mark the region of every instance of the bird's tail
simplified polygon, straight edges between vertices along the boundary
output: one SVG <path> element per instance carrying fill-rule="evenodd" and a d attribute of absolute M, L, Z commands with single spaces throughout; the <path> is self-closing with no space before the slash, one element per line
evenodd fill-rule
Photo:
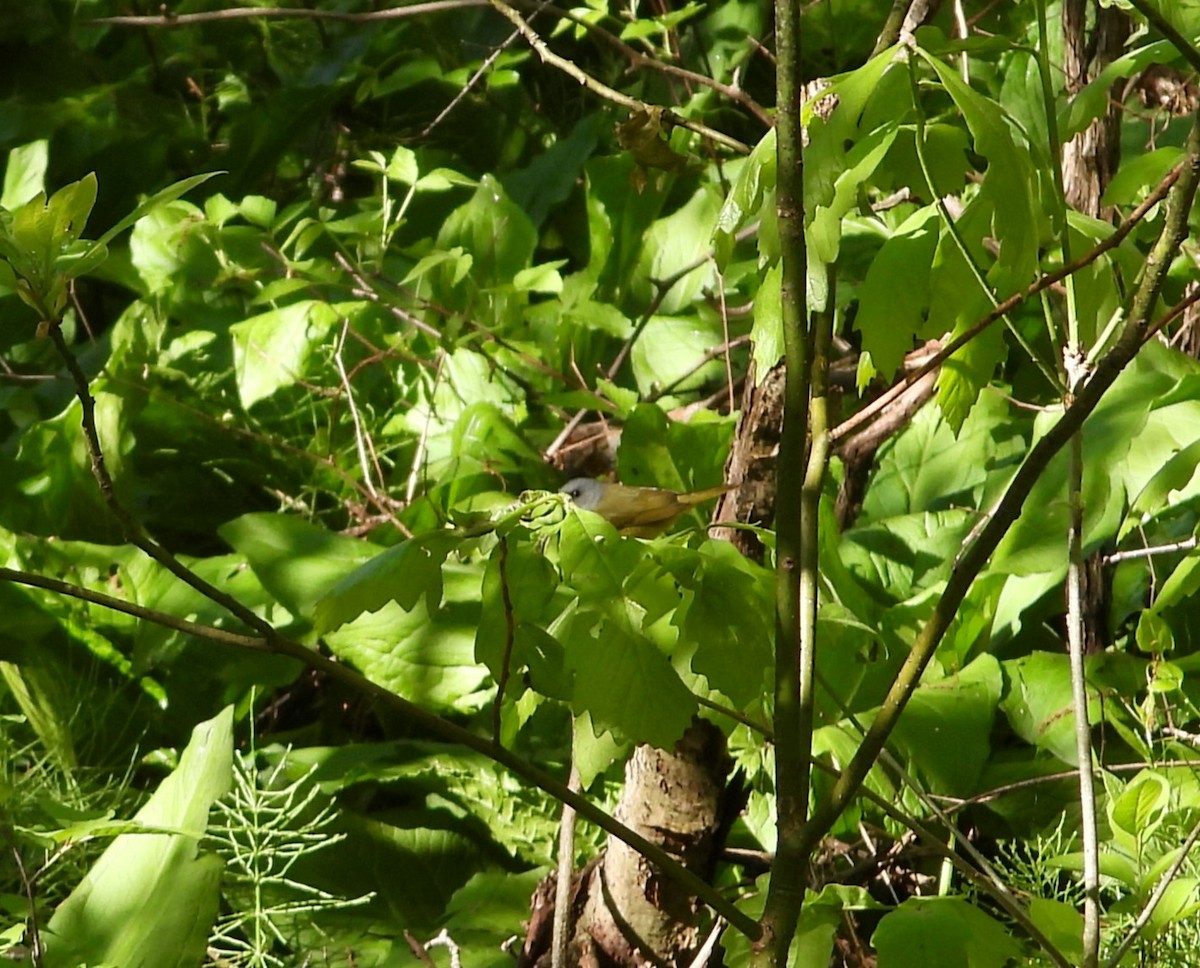
<path fill-rule="evenodd" d="M 691 506 L 696 506 L 730 491 L 735 489 L 735 485 L 726 485 L 722 485 L 680 495 L 678 499 L 679 503 Z"/>

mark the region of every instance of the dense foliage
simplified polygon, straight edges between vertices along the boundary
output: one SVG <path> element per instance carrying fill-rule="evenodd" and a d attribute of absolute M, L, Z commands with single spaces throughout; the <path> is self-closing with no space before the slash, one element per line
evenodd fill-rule
<path fill-rule="evenodd" d="M 688 491 L 721 482 L 746 388 L 758 386 L 783 356 L 789 243 L 778 222 L 772 9 L 761 0 L 639 6 L 453 3 L 400 16 L 347 0 L 296 17 L 176 18 L 218 7 L 201 1 L 130 24 L 125 3 L 51 1 L 1 13 L 0 149 L 7 153 L 0 220 L 0 792 L 5 944 L 34 965 L 401 965 L 444 928 L 425 960 L 501 966 L 556 855 L 561 799 L 572 769 L 587 800 L 611 812 L 635 746 L 673 747 L 698 715 L 721 728 L 734 766 L 726 855 L 708 878 L 727 903 L 714 963 L 749 964 L 776 843 L 774 522 L 743 522 L 765 545 L 765 565 L 708 534 L 697 510 L 661 538 L 630 537 L 552 492 L 577 473 Z M 797 964 L 1083 964 L 1079 762 L 1065 589 L 1074 563 L 1092 569 L 1086 693 L 1097 782 L 1104 954 L 1194 964 L 1200 872 L 1190 855 L 1200 795 L 1195 771 L 1200 387 L 1189 300 L 1196 300 L 1196 239 L 1159 249 L 1197 220 L 1178 197 L 1200 150 L 1193 124 L 1200 6 L 1167 1 L 1124 4 L 1133 28 L 1121 56 L 1068 96 L 1059 3 L 945 4 L 906 42 L 881 44 L 886 11 L 864 2 L 804 4 L 800 53 L 812 96 L 803 105 L 806 308 L 831 326 L 832 413 L 810 437 L 835 449 L 820 488 L 812 804 L 820 812 L 951 594 L 965 591 L 858 794 L 830 816 L 792 950 Z M 936 373 L 936 394 L 883 438 L 852 509 L 836 503 L 854 473 L 837 429 L 922 356 L 974 331 Z M 1067 205 L 1061 151 L 1117 98 L 1122 161 L 1092 214 Z M 604 831 L 581 820 L 574 848 L 581 868 L 604 847 Z M 1061 424 L 1088 406 L 1075 466 Z M 995 521 L 1010 525 L 977 566 L 970 553 Z M 1145 97 L 1147 76 L 1177 79 L 1170 98 Z M 1068 537 L 1074 507 L 1083 518 L 1074 560 Z"/>

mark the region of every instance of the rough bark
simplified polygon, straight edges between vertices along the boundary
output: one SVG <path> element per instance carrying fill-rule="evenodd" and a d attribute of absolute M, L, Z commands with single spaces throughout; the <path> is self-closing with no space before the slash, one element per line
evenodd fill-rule
<path fill-rule="evenodd" d="M 705 939 L 704 911 L 694 898 L 623 842 L 610 837 L 603 856 L 578 874 L 573 892 L 574 930 L 568 957 L 569 965 L 594 965 L 600 968 L 653 965 L 689 966 Z M 722 827 L 724 786 L 731 766 L 721 731 L 705 720 L 696 719 L 671 752 L 640 745 L 626 766 L 626 782 L 616 816 L 621 822 L 679 857 L 686 866 L 707 877 Z M 549 931 L 554 893 L 552 880 L 539 885 L 532 904 L 533 915 L 518 966 L 549 966 Z"/>
<path fill-rule="evenodd" d="M 1115 93 L 1106 112 L 1064 146 L 1062 161 L 1064 192 L 1068 206 L 1094 217 L 1112 219 L 1113 212 L 1102 207 L 1101 199 L 1118 167 L 1120 156 L 1120 125 L 1122 108 Z M 1120 55 L 1130 30 L 1129 18 L 1117 8 L 1100 7 L 1091 0 L 1063 0 L 1064 70 L 1067 91 L 1073 95 L 1099 74 L 1107 64 Z M 1111 573 L 1102 566 L 1102 550 L 1084 562 L 1082 590 L 1084 653 L 1089 654 L 1103 650 L 1108 640 L 1108 604 L 1111 599 Z M 1088 29 L 1088 7 L 1093 7 L 1092 26 Z"/>
<path fill-rule="evenodd" d="M 760 384 L 756 379 L 752 367 L 744 386 L 741 413 L 725 469 L 725 480 L 737 484 L 737 489 L 723 496 L 716 509 L 715 520 L 749 522 L 767 525 L 774 519 L 775 493 L 775 468 L 782 424 L 784 366 L 779 364 L 768 372 Z M 729 541 L 746 557 L 759 562 L 763 561 L 764 547 L 752 532 L 728 527 L 712 530 L 713 537 Z"/>
<path fill-rule="evenodd" d="M 1119 163 L 1119 130 L 1122 108 L 1113 98 L 1106 113 L 1064 146 L 1062 163 L 1065 195 L 1068 205 L 1084 213 L 1099 217 L 1109 213 L 1102 212 L 1100 200 Z M 1094 11 L 1094 23 L 1091 31 L 1087 30 L 1087 12 L 1095 0 L 1063 0 L 1064 70 L 1067 91 L 1073 96 L 1121 53 L 1130 29 L 1128 17 L 1116 7 L 1097 7 Z"/>

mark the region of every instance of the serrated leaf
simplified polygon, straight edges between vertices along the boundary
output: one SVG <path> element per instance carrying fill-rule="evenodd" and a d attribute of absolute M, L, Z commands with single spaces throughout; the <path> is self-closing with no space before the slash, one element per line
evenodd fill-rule
<path fill-rule="evenodd" d="M 318 633 L 326 633 L 355 619 L 365 612 L 375 612 L 394 600 L 404 611 L 411 611 L 419 599 L 424 598 L 431 609 L 436 609 L 442 598 L 442 564 L 458 540 L 451 534 L 433 533 L 412 538 L 377 555 L 343 578 L 317 601 L 313 614 Z"/>
<path fill-rule="evenodd" d="M 374 683 L 438 713 L 474 714 L 492 699 L 494 692 L 488 670 L 475 660 L 475 635 L 480 623 L 479 593 L 480 569 L 448 563 L 434 570 L 431 557 L 422 564 L 427 574 L 393 589 L 415 599 L 422 590 L 420 582 L 425 581 L 426 598 L 416 600 L 406 609 L 393 600 L 386 600 L 377 610 L 357 617 L 322 637 L 334 655 L 356 667 Z"/>
<path fill-rule="evenodd" d="M 577 714 L 588 712 L 597 728 L 613 730 L 631 741 L 670 750 L 687 728 L 698 709 L 697 703 L 665 656 L 644 638 L 631 632 L 612 620 L 603 619 L 586 634 L 580 632 L 581 621 L 573 624 L 573 634 L 566 639 L 567 665 L 575 672 L 575 686 L 572 707 Z"/>

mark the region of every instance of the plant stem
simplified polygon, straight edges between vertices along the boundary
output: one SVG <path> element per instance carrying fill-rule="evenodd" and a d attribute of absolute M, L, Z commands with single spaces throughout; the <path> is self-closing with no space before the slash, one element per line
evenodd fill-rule
<path fill-rule="evenodd" d="M 1070 520 L 1068 537 L 1067 628 L 1075 725 L 1075 734 L 1081 818 L 1081 834 L 1083 853 L 1084 918 L 1082 936 L 1083 968 L 1095 968 L 1099 955 L 1099 854 L 1090 726 L 1087 704 L 1087 688 L 1084 658 L 1082 599 L 1083 570 L 1082 549 L 1083 514 L 1082 493 L 1083 456 L 1082 430 L 1071 437 L 1068 489 Z"/>
<path fill-rule="evenodd" d="M 778 460 L 776 496 L 775 641 L 774 727 L 777 822 L 776 855 L 761 923 L 763 933 L 751 957 L 753 966 L 785 965 L 803 901 L 809 850 L 804 833 L 807 816 L 809 751 L 802 735 L 803 714 L 799 692 L 801 639 L 798 610 L 803 553 L 802 498 L 808 424 L 809 383 L 807 333 L 807 258 L 804 228 L 799 5 L 793 0 L 776 0 L 777 106 L 777 215 L 782 264 L 781 309 L 785 364 L 784 412 Z"/>
<path fill-rule="evenodd" d="M 1059 420 L 1032 448 L 984 527 L 958 560 L 930 617 L 918 636 L 860 747 L 836 783 L 828 801 L 822 805 L 805 828 L 803 849 L 811 852 L 857 793 L 917 686 L 922 673 L 951 624 L 974 579 L 1021 512 L 1023 504 L 1052 457 L 1066 445 L 1143 344 L 1152 311 L 1173 258 L 1187 234 L 1187 220 L 1200 178 L 1200 117 L 1195 118 L 1188 140 L 1186 164 L 1169 195 L 1163 228 L 1148 256 L 1131 301 L 1125 327 L 1117 343 L 1097 364 Z"/>

